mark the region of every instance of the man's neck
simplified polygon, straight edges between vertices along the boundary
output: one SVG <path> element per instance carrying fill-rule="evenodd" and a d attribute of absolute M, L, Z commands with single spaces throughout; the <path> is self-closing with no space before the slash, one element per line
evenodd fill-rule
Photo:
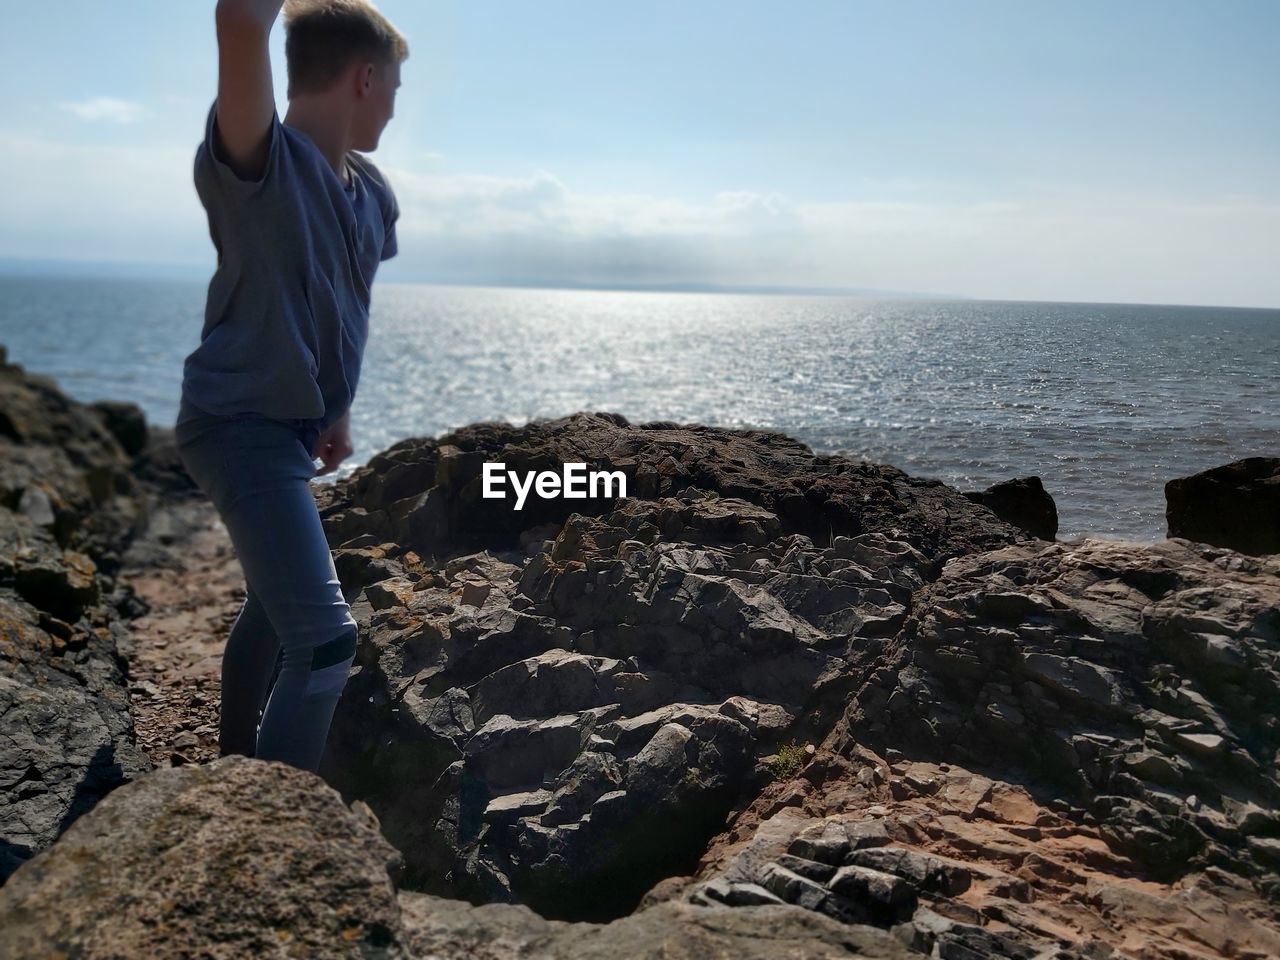
<path fill-rule="evenodd" d="M 283 123 L 305 134 L 312 140 L 338 176 L 345 179 L 345 159 L 350 143 L 349 122 L 343 122 L 340 112 L 331 101 L 299 97 L 290 101 Z"/>

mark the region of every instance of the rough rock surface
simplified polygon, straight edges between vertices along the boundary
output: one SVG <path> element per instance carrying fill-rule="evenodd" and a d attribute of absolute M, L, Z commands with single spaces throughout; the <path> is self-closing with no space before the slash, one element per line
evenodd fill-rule
<path fill-rule="evenodd" d="M 408 943 L 415 956 L 435 960 L 643 960 L 704 960 L 721 957 L 736 960 L 776 960 L 790 958 L 809 960 L 908 960 L 916 956 L 888 933 L 868 926 L 851 926 L 790 905 L 767 905 L 745 912 L 715 904 L 661 903 L 606 924 L 548 921 L 524 906 L 503 904 L 476 905 L 423 894 L 401 892 L 400 899 Z"/>
<path fill-rule="evenodd" d="M 829 545 L 835 537 L 897 530 L 936 566 L 949 557 L 1022 539 L 1018 530 L 996 521 L 939 481 L 911 477 L 894 467 L 813 454 L 805 445 L 780 433 L 655 422 L 632 425 L 618 413 L 583 413 L 514 427 L 505 423 L 477 423 L 437 438 L 408 438 L 387 449 L 342 482 L 316 491 L 334 547 L 363 536 L 416 552 L 426 560 L 468 552 L 517 548 L 539 525 L 563 523 L 571 514 L 598 515 L 615 507 L 613 497 L 543 498 L 532 491 L 522 509 L 482 498 L 481 468 L 486 461 L 501 461 L 509 472 L 560 471 L 565 463 L 585 463 L 588 470 L 613 469 L 626 475 L 628 497 L 651 500 L 695 489 L 746 501 L 775 516 L 782 532 L 807 535 L 816 544 Z"/>
<path fill-rule="evenodd" d="M 828 729 L 839 715 L 854 664 L 874 656 L 905 620 L 912 593 L 950 556 L 1016 541 L 1021 535 L 949 488 L 872 465 L 815 456 L 780 435 L 649 424 L 632 427 L 618 416 L 582 415 L 515 428 L 482 424 L 430 443 L 405 441 L 353 475 L 324 506 L 339 569 L 362 629 L 358 668 L 339 707 L 324 772 L 346 794 L 367 799 L 407 859 L 409 881 L 431 892 L 460 892 L 476 902 L 515 901 L 567 919 L 603 919 L 624 914 L 661 877 L 689 870 L 738 797 L 758 789 L 767 772 L 762 762 L 786 735 Z M 549 499 L 517 511 L 475 499 L 482 462 L 501 459 L 511 469 L 548 469 L 562 458 L 630 470 L 641 493 L 615 503 Z M 491 550 L 459 556 L 486 527 Z M 420 555 L 449 559 L 432 571 Z"/>
<path fill-rule="evenodd" d="M 1248 837 L 1280 836 L 1280 717 L 1280 558 L 1260 561 L 1218 548 L 1173 539 L 1150 547 L 1098 540 L 1040 548 L 1022 545 L 956 561 L 918 597 L 910 621 L 895 642 L 899 654 L 883 663 L 856 693 L 842 735 L 877 750 L 891 746 L 916 758 L 993 765 L 1009 774 L 1021 768 L 1055 782 L 1058 793 L 1093 814 L 1116 846 L 1162 880 L 1211 865 L 1257 881 L 1264 889 L 1280 896 L 1275 862 Z"/>
<path fill-rule="evenodd" d="M 183 957 L 237 958 L 266 956 L 295 957 L 392 956 L 400 926 L 394 887 L 388 874 L 399 858 L 370 819 L 353 814 L 334 791 L 309 774 L 281 764 L 229 757 L 211 764 L 163 769 L 117 789 L 71 827 L 53 847 L 18 870 L 0 893 L 0 956 Z"/>
<path fill-rule="evenodd" d="M 905 959 L 909 954 L 892 936 L 870 927 L 850 927 L 792 906 L 772 906 L 754 912 L 667 902 L 607 925 L 549 922 L 522 905 L 472 905 L 395 889 L 399 855 L 378 832 L 376 820 L 361 804 L 350 810 L 337 793 L 314 776 L 277 763 L 230 757 L 205 765 L 158 770 L 117 790 L 69 829 L 55 845 L 22 867 L 0 894 L 0 959 L 71 955 L 88 959 L 144 957 L 152 960 L 269 958 L 421 958 L 435 960 L 538 958 L 565 960 L 698 960 L 707 956 Z"/>
<path fill-rule="evenodd" d="M 1015 478 L 998 483 L 982 491 L 966 492 L 965 496 L 972 501 L 987 507 L 1001 519 L 1021 529 L 1033 537 L 1051 541 L 1055 539 L 1058 531 L 1058 516 L 1055 503 L 1051 495 L 1045 490 L 1039 476 Z"/>
<path fill-rule="evenodd" d="M 649 898 L 750 906 L 788 902 L 853 925 L 868 924 L 884 929 L 914 951 L 931 956 L 1027 957 L 1266 958 L 1280 955 L 1280 925 L 1275 908 L 1238 876 L 1211 866 L 1166 884 L 1151 880 L 1136 863 L 1115 850 L 1101 829 L 1059 801 L 1040 802 L 1025 786 L 991 778 L 959 765 L 902 759 L 892 763 L 867 750 L 848 758 L 821 751 L 796 780 L 772 785 L 712 847 L 697 875 L 657 888 Z"/>
<path fill-rule="evenodd" d="M 795 779 L 773 785 L 712 846 L 696 875 L 662 892 L 697 902 L 802 904 L 820 913 L 889 928 L 906 944 L 939 955 L 1030 957 L 1061 949 L 1062 956 L 1267 957 L 1280 955 L 1280 832 L 1276 710 L 1280 703 L 1280 564 L 1183 541 L 1147 545 L 1087 541 L 1056 545 L 1019 545 L 950 562 L 939 580 L 923 589 L 892 650 L 855 691 L 844 719 Z"/>
<path fill-rule="evenodd" d="M 130 473 L 130 458 L 96 411 L 64 397 L 50 378 L 26 374 L 21 366 L 6 363 L 0 347 L 0 882 L 111 789 L 149 766 L 134 740 L 121 651 L 128 639 L 129 595 L 114 584 L 121 553 L 146 506 Z"/>
<path fill-rule="evenodd" d="M 1169 481 L 1165 487 L 1168 537 L 1178 537 L 1229 548 L 1252 555 L 1280 553 L 1280 457 L 1254 457 L 1240 460 L 1186 477 Z"/>

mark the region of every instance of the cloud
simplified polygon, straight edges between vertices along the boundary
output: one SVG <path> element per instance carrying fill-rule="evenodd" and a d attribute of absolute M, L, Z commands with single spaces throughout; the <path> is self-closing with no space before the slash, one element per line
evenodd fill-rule
<path fill-rule="evenodd" d="M 142 104 L 109 97 L 95 97 L 81 101 L 64 101 L 59 103 L 60 108 L 77 116 L 85 121 L 104 121 L 123 124 L 134 123 L 140 120 L 146 111 Z"/>
<path fill-rule="evenodd" d="M 581 194 L 545 171 L 523 178 L 423 174 L 385 167 L 402 205 L 400 258 L 390 272 L 405 278 L 482 283 L 497 278 L 597 284 L 695 283 L 873 288 L 1010 299 L 1098 300 L 1280 305 L 1280 280 L 1268 263 L 1280 262 L 1280 202 L 1245 195 L 1190 201 L 1123 191 L 1076 191 L 1043 186 L 1005 199 L 976 202 L 884 200 L 797 202 L 778 192 L 725 191 L 702 200 L 625 193 Z"/>
<path fill-rule="evenodd" d="M 506 178 L 478 175 L 433 175 L 387 166 L 383 168 L 397 193 L 406 227 L 424 233 L 482 236 L 504 233 L 562 234 L 573 237 L 609 235 L 624 237 L 668 237 L 679 234 L 729 236 L 747 231 L 788 229 L 797 225 L 795 210 L 782 194 L 739 191 L 717 193 L 708 203 L 628 193 L 590 194 L 574 192 L 554 175 L 541 171 L 524 178 Z"/>
<path fill-rule="evenodd" d="M 195 146 L 81 145 L 0 130 L 0 180 L 23 184 L 23 189 L 0 191 L 0 256 L 10 257 L 200 263 L 213 259 L 207 228 L 191 179 Z"/>
<path fill-rule="evenodd" d="M 1146 195 L 1136 191 L 1097 192 L 1043 188 L 1000 203 L 960 204 L 813 204 L 803 206 L 815 273 L 825 275 L 836 262 L 859 276 L 875 278 L 866 285 L 897 289 L 933 290 L 974 297 L 1266 306 L 1280 306 L 1280 277 L 1269 264 L 1280 262 L 1280 201 L 1259 197 L 1188 199 Z"/>

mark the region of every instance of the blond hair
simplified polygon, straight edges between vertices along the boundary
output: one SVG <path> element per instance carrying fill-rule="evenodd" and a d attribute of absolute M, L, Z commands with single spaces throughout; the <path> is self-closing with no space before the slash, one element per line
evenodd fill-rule
<path fill-rule="evenodd" d="M 362 59 L 381 64 L 401 62 L 409 57 L 407 39 L 367 0 L 285 0 L 284 21 L 286 32 L 286 56 L 289 99 L 300 93 L 322 92 L 330 87 L 355 60 Z"/>

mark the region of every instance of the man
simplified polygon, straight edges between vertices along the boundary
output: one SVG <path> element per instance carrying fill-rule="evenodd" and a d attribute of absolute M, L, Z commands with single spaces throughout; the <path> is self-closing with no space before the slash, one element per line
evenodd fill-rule
<path fill-rule="evenodd" d="M 360 151 L 374 151 L 393 110 L 408 43 L 369 2 L 354 0 L 219 0 L 216 12 L 219 64 L 218 91 L 195 162 L 195 181 L 219 260 L 209 287 L 200 345 L 186 357 L 176 439 L 186 469 L 213 501 L 229 533 L 248 585 L 245 603 L 228 639 L 222 670 L 221 751 L 279 760 L 314 771 L 318 767 L 333 713 L 355 654 L 357 630 L 341 588 L 308 481 L 316 473 L 315 456 L 330 473 L 352 452 L 349 422 L 368 330 L 369 292 L 379 263 L 395 254 L 398 204 L 383 175 Z M 275 109 L 268 37 L 284 7 L 289 108 L 282 123 Z M 270 685 L 277 654 L 282 653 L 279 675 Z"/>

